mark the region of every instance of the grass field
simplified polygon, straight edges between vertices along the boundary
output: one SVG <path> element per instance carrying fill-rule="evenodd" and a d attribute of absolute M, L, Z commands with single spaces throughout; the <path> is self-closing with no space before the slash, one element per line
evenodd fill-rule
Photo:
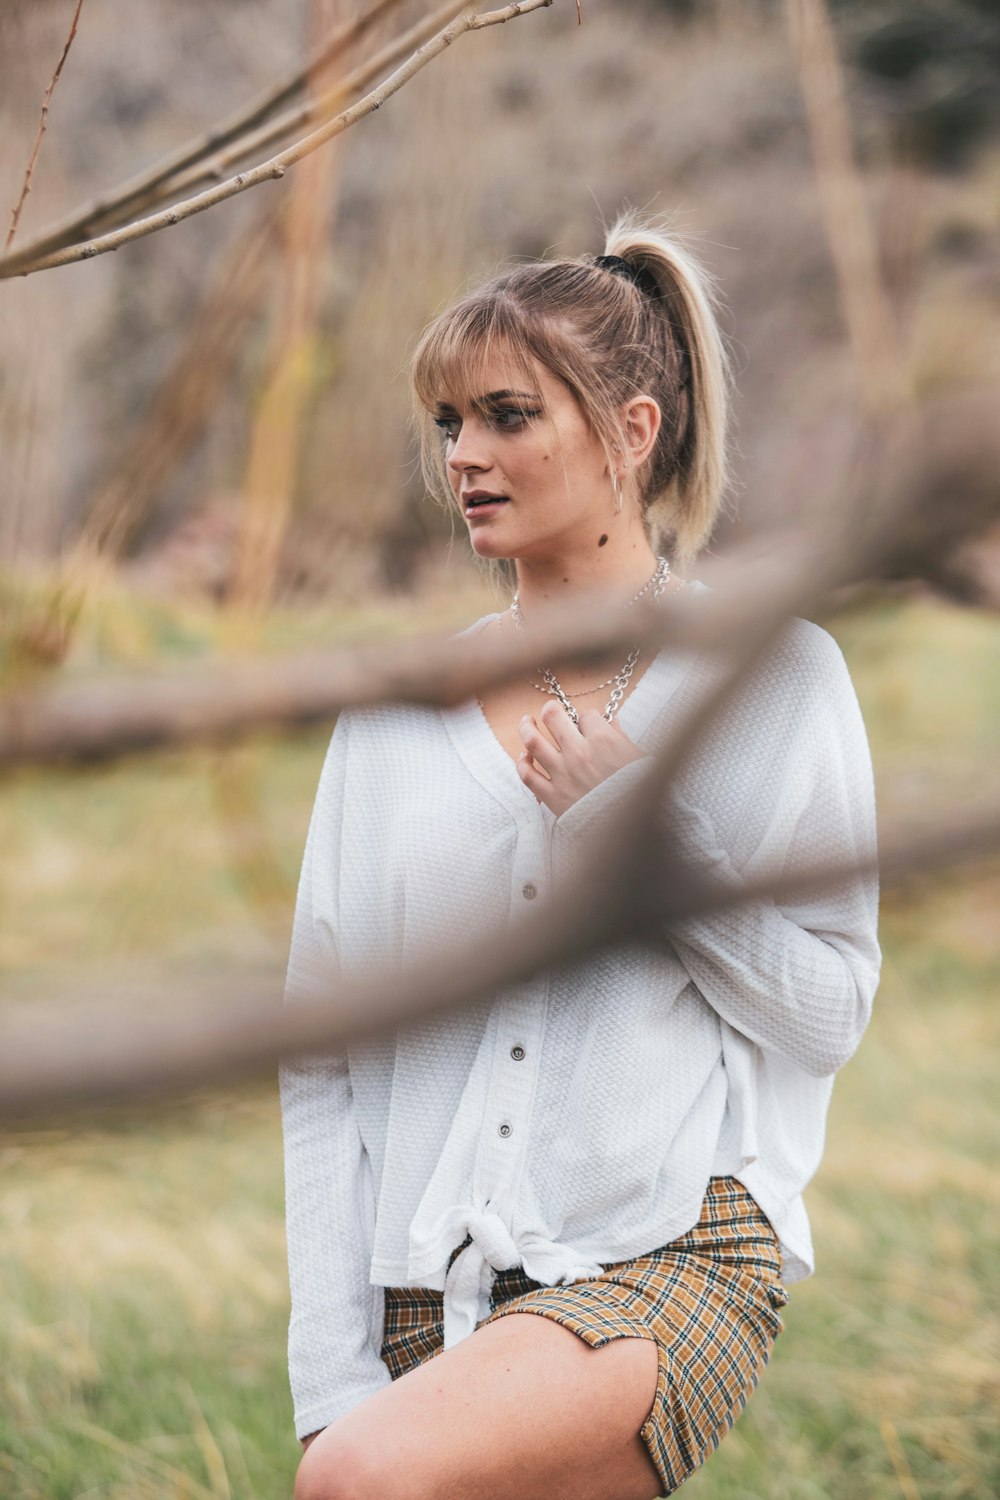
<path fill-rule="evenodd" d="M 1000 1494 L 998 1261 L 997 958 L 991 942 L 1000 892 L 1000 860 L 883 895 L 884 974 L 869 1032 L 835 1087 L 826 1159 L 807 1195 L 817 1249 L 817 1275 L 792 1287 L 785 1332 L 747 1412 L 686 1490 L 693 1500 L 989 1500 Z M 0 1137 L 0 1495 L 11 1500 L 275 1500 L 288 1495 L 296 1457 L 284 1360 L 286 1311 L 279 1117 L 271 1086 L 191 1100 L 181 1108 Z M 260 740 L 232 755 L 204 752 L 138 760 L 97 772 L 18 775 L 0 788 L 0 965 L 9 1012 L 70 988 L 124 994 L 150 974 L 187 989 L 220 972 L 282 973 L 290 902 L 326 731 L 291 740 Z M 880 600 L 830 623 L 848 657 L 871 735 L 882 819 L 1000 789 L 989 746 L 997 721 L 998 624 L 933 602 Z M 184 649 L 200 649 L 197 626 L 177 630 Z"/>

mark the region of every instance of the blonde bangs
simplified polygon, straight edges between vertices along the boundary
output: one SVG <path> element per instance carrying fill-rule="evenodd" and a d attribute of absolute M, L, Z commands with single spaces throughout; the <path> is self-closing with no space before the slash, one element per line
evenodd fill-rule
<path fill-rule="evenodd" d="M 441 405 L 457 407 L 471 404 L 484 395 L 488 369 L 499 359 L 514 378 L 534 379 L 533 352 L 523 325 L 523 315 L 508 297 L 481 295 L 468 298 L 440 315 L 425 331 L 412 357 L 411 370 L 414 394 L 420 406 L 431 415 Z"/>

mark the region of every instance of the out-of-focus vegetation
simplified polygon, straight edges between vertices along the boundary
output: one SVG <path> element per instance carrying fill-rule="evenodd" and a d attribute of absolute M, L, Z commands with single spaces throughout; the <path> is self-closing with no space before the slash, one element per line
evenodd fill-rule
<path fill-rule="evenodd" d="M 969 162 L 977 150 L 990 143 L 1000 119 L 1000 14 L 991 0 L 874 0 L 837 0 L 834 9 L 849 41 L 848 54 L 876 100 L 889 117 L 897 148 L 927 165 L 953 171 Z"/>
<path fill-rule="evenodd" d="M 405 352 L 420 325 L 469 275 L 506 257 L 601 249 L 598 222 L 627 201 L 675 211 L 721 283 L 737 368 L 739 506 L 719 526 L 719 550 L 753 526 L 803 520 L 852 491 L 862 408 L 844 334 L 782 6 L 775 0 L 584 0 L 584 26 L 561 0 L 551 10 L 464 42 L 336 146 L 291 228 L 275 211 L 293 199 L 295 175 L 101 261 L 0 285 L 0 673 L 6 686 L 253 649 L 386 639 L 416 627 L 457 628 L 496 604 L 443 515 L 423 501 L 406 432 Z M 686 1492 L 708 1500 L 991 1500 L 1000 1490 L 994 1072 L 996 861 L 884 895 L 885 968 L 871 1029 L 835 1088 L 827 1157 L 809 1193 L 818 1275 L 795 1288 L 772 1365 L 746 1414 Z M 272 1089 L 200 1098 L 180 1111 L 58 1125 L 0 1139 L 0 1494 L 13 1500 L 268 1500 L 288 1493 L 296 1456 L 283 1358 L 287 1301 L 281 1219 L 280 1128 Z M 21 772 L 0 784 L 0 1016 L 49 1001 L 210 992 L 221 977 L 281 983 L 295 880 L 327 731 L 127 761 L 89 772 Z M 987 0 L 841 0 L 834 7 L 855 134 L 887 287 L 918 403 L 938 402 L 969 464 L 941 489 L 941 511 L 956 517 L 966 483 L 995 484 L 997 425 L 971 419 L 1000 375 L 995 268 L 998 248 L 997 15 Z M 26 236 L 225 113 L 302 53 L 311 10 L 302 0 L 220 0 L 202 7 L 133 0 L 125 28 L 119 7 L 90 0 L 52 112 L 22 231 Z M 996 793 L 997 619 L 900 586 L 860 593 L 827 622 L 845 648 L 871 737 L 883 821 Z M 0 15 L 0 203 L 13 203 L 67 19 L 60 7 L 19 5 Z M 289 440 L 272 599 L 242 636 L 229 609 L 241 560 L 260 542 L 261 433 Z M 101 568 L 79 577 L 58 567 L 99 510 L 127 521 Z M 987 597 L 1000 597 L 996 528 L 964 560 Z M 317 251 L 303 301 L 289 291 L 303 243 Z"/>

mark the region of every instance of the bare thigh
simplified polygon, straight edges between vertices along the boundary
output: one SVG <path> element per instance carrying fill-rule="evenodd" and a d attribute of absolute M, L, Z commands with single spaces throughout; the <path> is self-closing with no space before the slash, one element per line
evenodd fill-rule
<path fill-rule="evenodd" d="M 448 1500 L 652 1500 L 660 1494 L 660 1479 L 638 1432 L 653 1407 L 658 1373 L 657 1347 L 650 1338 L 620 1337 L 595 1349 L 566 1327 L 537 1313 L 512 1313 L 482 1326 L 460 1343 L 411 1370 L 326 1429 L 311 1444 L 299 1465 L 295 1500 Z"/>

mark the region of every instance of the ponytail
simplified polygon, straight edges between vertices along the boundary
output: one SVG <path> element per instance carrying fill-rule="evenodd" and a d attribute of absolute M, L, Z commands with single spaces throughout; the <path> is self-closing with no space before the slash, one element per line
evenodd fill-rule
<path fill-rule="evenodd" d="M 675 557 L 681 564 L 694 558 L 710 536 L 728 487 L 728 424 L 730 367 L 715 313 L 713 283 L 707 272 L 661 221 L 647 220 L 631 209 L 619 216 L 608 233 L 604 253 L 620 258 L 632 269 L 638 288 L 644 292 L 650 317 L 663 323 L 663 342 L 676 352 L 676 370 L 664 369 L 663 390 L 649 392 L 660 401 L 665 427 L 672 408 L 678 408 L 675 433 L 664 432 L 662 484 L 655 484 L 655 459 L 652 502 L 673 534 Z"/>

